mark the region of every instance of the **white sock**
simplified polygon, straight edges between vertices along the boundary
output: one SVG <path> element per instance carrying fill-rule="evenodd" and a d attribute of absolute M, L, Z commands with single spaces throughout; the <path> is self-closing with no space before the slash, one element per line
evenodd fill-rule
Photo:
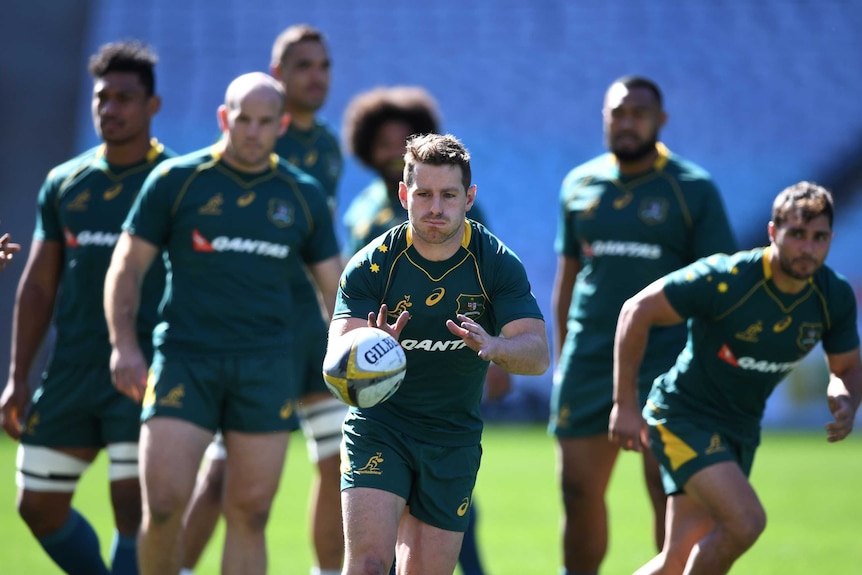
<path fill-rule="evenodd" d="M 326 569 L 322 569 L 318 567 L 312 567 L 309 575 L 341 575 L 341 570 Z M 183 575 L 185 574 L 180 574 Z"/>
<path fill-rule="evenodd" d="M 182 568 L 179 574 L 180 575 L 193 575 L 193 571 L 190 569 Z"/>

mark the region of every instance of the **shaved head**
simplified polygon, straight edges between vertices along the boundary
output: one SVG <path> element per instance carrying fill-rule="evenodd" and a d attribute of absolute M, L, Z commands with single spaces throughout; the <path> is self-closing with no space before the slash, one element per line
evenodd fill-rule
<path fill-rule="evenodd" d="M 283 109 L 284 103 L 284 90 L 281 83 L 268 74 L 260 72 L 252 72 L 240 76 L 231 82 L 226 91 L 225 98 L 225 105 L 228 110 L 234 110 L 240 107 L 241 102 L 251 95 L 263 98 L 271 98 L 279 110 Z"/>

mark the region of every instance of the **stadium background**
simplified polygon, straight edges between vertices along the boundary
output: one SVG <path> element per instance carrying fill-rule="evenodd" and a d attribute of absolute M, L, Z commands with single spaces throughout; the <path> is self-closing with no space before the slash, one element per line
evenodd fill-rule
<path fill-rule="evenodd" d="M 663 89 L 670 120 L 661 137 L 670 148 L 709 169 L 721 189 L 736 233 L 744 248 L 764 244 L 771 199 L 779 189 L 803 178 L 832 187 L 838 206 L 836 236 L 829 262 L 862 288 L 858 251 L 862 237 L 862 163 L 862 112 L 856 97 L 862 90 L 859 65 L 862 54 L 862 5 L 850 0 L 635 0 L 579 1 L 449 0 L 418 4 L 395 0 L 339 1 L 213 0 L 65 0 L 14 0 L 0 24 L 5 50 L 0 51 L 0 106 L 4 112 L 0 152 L 0 228 L 28 247 L 33 228 L 35 199 L 44 176 L 52 166 L 97 143 L 89 113 L 90 82 L 85 59 L 104 42 L 132 37 L 146 41 L 158 51 L 157 88 L 164 101 L 152 132 L 178 153 L 200 148 L 217 138 L 215 111 L 230 80 L 243 72 L 267 69 L 272 40 L 287 25 L 305 21 L 322 29 L 328 36 L 333 63 L 333 87 L 321 115 L 339 131 L 344 107 L 355 93 L 380 85 L 415 84 L 424 86 L 439 100 L 445 129 L 461 137 L 474 156 L 474 179 L 491 225 L 523 259 L 546 317 L 550 319 L 550 296 L 555 264 L 553 249 L 559 183 L 571 167 L 604 151 L 600 111 L 604 89 L 618 76 L 633 72 L 654 78 Z M 826 418 L 822 361 L 817 356 L 793 374 L 771 403 L 766 422 L 772 425 L 818 425 Z M 536 378 L 517 378 L 515 393 L 486 411 L 491 418 L 544 419 L 551 374 Z M 7 365 L 14 290 L 26 258 L 26 253 L 0 277 L 0 362 Z M 340 213 L 372 176 L 349 157 L 340 189 Z"/>

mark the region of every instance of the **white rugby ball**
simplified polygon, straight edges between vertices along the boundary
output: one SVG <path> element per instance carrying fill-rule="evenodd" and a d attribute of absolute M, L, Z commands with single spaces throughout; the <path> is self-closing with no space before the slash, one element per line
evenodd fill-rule
<path fill-rule="evenodd" d="M 398 341 L 383 330 L 370 327 L 360 327 L 343 335 L 330 347 L 323 364 L 323 377 L 328 388 L 338 399 L 349 405 L 363 408 L 377 405 L 387 400 L 397 391 L 406 374 L 406 356 Z"/>

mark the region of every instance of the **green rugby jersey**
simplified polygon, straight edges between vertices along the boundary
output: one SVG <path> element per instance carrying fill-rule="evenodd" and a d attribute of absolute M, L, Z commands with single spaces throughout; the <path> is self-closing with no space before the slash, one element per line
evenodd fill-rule
<path fill-rule="evenodd" d="M 443 445 L 474 445 L 480 441 L 482 426 L 479 409 L 488 364 L 445 326 L 447 318 L 457 322 L 456 313 L 468 315 L 492 335 L 498 335 L 505 324 L 521 318 L 542 318 L 523 266 L 517 256 L 481 224 L 467 220 L 461 247 L 455 255 L 445 261 L 433 262 L 423 258 L 413 245 L 409 224 L 405 222 L 374 240 L 350 260 L 341 279 L 334 318 L 367 318 L 369 311 L 377 312 L 381 304 L 388 304 L 390 324 L 406 309 L 412 315 L 399 337 L 407 358 L 407 374 L 397 393 L 384 403 L 371 408 L 355 409 L 368 419 L 381 421 L 415 438 Z"/>
<path fill-rule="evenodd" d="M 131 166 L 114 166 L 106 161 L 104 144 L 92 149 L 50 170 L 39 194 L 37 218 L 34 235 L 37 240 L 63 243 L 63 266 L 55 316 L 56 340 L 52 354 L 55 360 L 78 363 L 105 362 L 110 356 L 111 350 L 103 306 L 104 280 L 122 224 L 146 177 L 159 162 L 175 155 L 154 139 L 145 160 Z M 142 347 L 149 357 L 152 353 L 152 331 L 157 322 L 157 308 L 164 291 L 165 269 L 160 259 L 152 266 L 143 283 L 137 327 Z"/>
<path fill-rule="evenodd" d="M 407 221 L 408 217 L 407 211 L 401 206 L 400 202 L 393 202 L 389 195 L 384 181 L 379 177 L 361 191 L 357 197 L 353 200 L 344 215 L 344 224 L 348 235 L 345 247 L 345 252 L 348 257 L 356 253 L 372 240 L 395 226 Z M 468 214 L 469 218 L 487 226 L 484 215 L 478 205 L 474 204 Z"/>
<path fill-rule="evenodd" d="M 343 169 L 343 162 L 338 140 L 333 131 L 325 122 L 319 119 L 315 119 L 315 125 L 309 130 L 302 130 L 290 123 L 286 132 L 278 140 L 275 147 L 275 153 L 286 160 L 292 165 L 315 178 L 320 182 L 331 208 L 335 209 L 337 194 L 337 185 Z"/>
<path fill-rule="evenodd" d="M 773 282 L 769 263 L 771 248 L 765 248 L 728 255 L 716 255 L 702 259 L 666 277 L 664 292 L 674 309 L 689 320 L 688 341 L 672 369 L 655 381 L 644 414 L 654 418 L 681 413 L 718 422 L 748 440 L 756 440 L 767 399 L 775 387 L 821 340 L 827 354 L 848 352 L 859 346 L 854 292 L 845 278 L 825 266 L 813 276 L 806 289 L 796 295 L 780 292 Z"/>
<path fill-rule="evenodd" d="M 568 319 L 568 341 L 564 353 L 612 361 L 615 329 L 619 312 L 625 300 L 656 279 L 702 257 L 720 252 L 733 253 L 737 248 L 719 192 L 706 172 L 694 164 L 672 153 L 660 142 L 657 146 L 659 156 L 651 169 L 635 176 L 625 176 L 620 173 L 612 154 L 604 154 L 572 170 L 562 183 L 558 226 L 555 248 L 558 254 L 580 259 L 582 267 L 577 277 Z M 683 327 L 653 328 L 644 367 L 653 362 L 663 369 L 670 365 L 684 343 L 685 334 Z"/>
<path fill-rule="evenodd" d="M 277 353 L 288 349 L 294 331 L 302 328 L 296 320 L 290 278 L 299 261 L 311 265 L 338 254 L 329 208 L 314 179 L 291 168 L 273 153 L 268 169 L 252 175 L 231 169 L 214 146 L 166 162 L 148 178 L 123 228 L 165 250 L 168 275 L 165 301 L 154 341 L 161 351 L 181 355 L 223 354 L 246 355 Z"/>

